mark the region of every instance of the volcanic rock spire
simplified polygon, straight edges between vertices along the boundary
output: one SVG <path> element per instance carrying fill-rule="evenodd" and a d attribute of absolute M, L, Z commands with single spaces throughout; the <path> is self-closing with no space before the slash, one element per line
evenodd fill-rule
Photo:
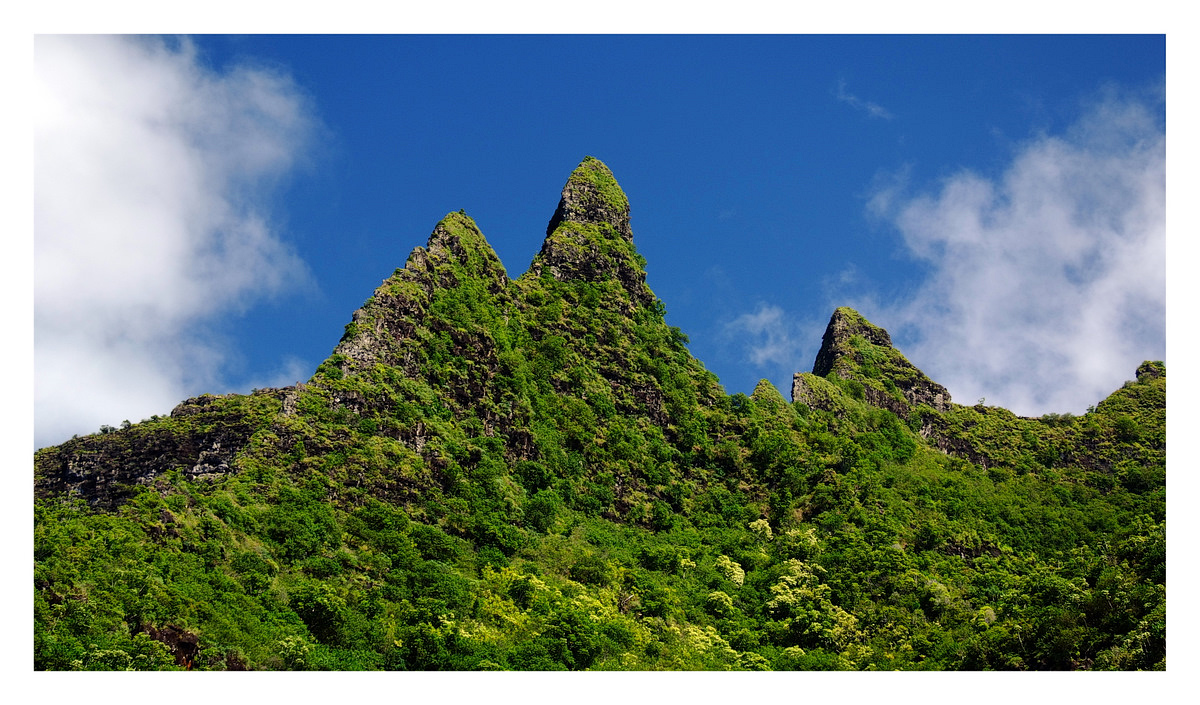
<path fill-rule="evenodd" d="M 634 306 L 652 305 L 656 298 L 645 282 L 644 260 L 638 255 L 634 246 L 629 214 L 629 202 L 608 167 L 600 161 L 590 156 L 585 158 L 569 177 L 562 191 L 559 204 L 548 225 L 547 236 L 539 253 L 534 259 L 527 276 L 537 278 L 547 275 L 561 282 L 580 281 L 602 284 L 607 281 L 617 280 Z"/>
<path fill-rule="evenodd" d="M 625 240 L 632 241 L 628 200 L 611 171 L 604 163 L 588 155 L 570 176 L 562 191 L 559 204 L 547 228 L 547 236 L 551 235 L 564 221 L 583 225 L 589 224 L 609 226 Z"/>

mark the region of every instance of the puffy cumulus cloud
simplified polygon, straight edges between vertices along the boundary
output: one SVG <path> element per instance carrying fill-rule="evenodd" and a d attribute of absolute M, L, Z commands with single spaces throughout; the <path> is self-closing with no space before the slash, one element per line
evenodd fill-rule
<path fill-rule="evenodd" d="M 304 154 L 315 124 L 307 100 L 287 76 L 270 70 L 243 66 L 219 73 L 205 67 L 188 41 L 96 36 L 39 36 L 35 42 L 35 443 L 40 446 L 107 425 L 165 412 L 184 397 L 217 385 L 224 352 L 204 330 L 216 315 L 246 308 L 258 297 L 277 293 L 308 278 L 307 268 L 275 233 L 267 205 L 273 189 Z"/>
<path fill-rule="evenodd" d="M 907 356 L 950 390 L 957 400 L 972 403 L 979 397 L 1026 415 L 1068 411 L 1080 413 L 1131 378 L 1141 360 L 1165 358 L 1165 130 L 1161 110 L 1165 96 L 1160 90 L 1149 98 L 1109 92 L 1086 108 L 1081 118 L 1061 135 L 1043 135 L 1022 145 L 1001 176 L 992 179 L 965 170 L 945 180 L 936 193 L 913 196 L 884 188 L 877 193 L 872 206 L 898 228 L 910 253 L 930 266 L 930 274 L 911 299 L 879 307 L 871 314 L 905 342 Z"/>

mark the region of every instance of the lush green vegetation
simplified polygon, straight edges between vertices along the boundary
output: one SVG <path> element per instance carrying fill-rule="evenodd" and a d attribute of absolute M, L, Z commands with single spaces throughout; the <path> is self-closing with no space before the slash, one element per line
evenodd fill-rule
<path fill-rule="evenodd" d="M 728 395 L 686 348 L 687 337 L 663 321 L 664 307 L 644 285 L 644 263 L 617 223 L 582 222 L 569 216 L 599 198 L 617 218 L 627 203 L 607 168 L 589 157 L 564 189 L 565 211 L 526 276 L 511 282 L 472 220 L 453 213 L 356 314 L 335 354 L 300 388 L 194 401 L 176 414 L 38 452 L 34 533 L 36 669 L 1160 669 L 1165 667 L 1165 368 L 1156 362 L 1085 415 L 1023 419 L 999 408 L 913 405 L 906 418 L 869 401 L 867 386 L 903 401 L 915 368 L 881 339 L 850 336 L 834 373 L 810 380 L 811 403 L 789 403 L 765 380 L 751 395 Z M 182 462 L 102 496 L 47 490 L 62 458 L 99 457 L 110 468 L 134 462 L 128 448 L 155 447 L 230 427 L 244 430 L 224 472 L 198 473 Z M 160 637 L 169 626 L 196 640 L 182 647 Z"/>

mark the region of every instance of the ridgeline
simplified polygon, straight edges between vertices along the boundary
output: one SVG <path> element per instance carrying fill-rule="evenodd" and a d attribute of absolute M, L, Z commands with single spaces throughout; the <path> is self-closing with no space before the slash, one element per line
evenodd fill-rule
<path fill-rule="evenodd" d="M 888 334 L 847 307 L 834 312 L 812 371 L 795 375 L 790 403 L 764 380 L 751 395 L 730 395 L 687 349 L 688 337 L 667 323 L 633 242 L 628 200 L 607 166 L 589 156 L 570 174 L 540 250 L 524 275 L 512 281 L 474 221 L 452 212 L 354 314 L 335 350 L 306 384 L 185 400 L 167 416 L 75 439 L 35 453 L 34 660 L 35 669 L 360 670 L 617 670 L 1164 669 L 1165 661 L 1165 366 L 1153 361 L 1086 414 L 1024 418 L 998 407 L 960 405 L 894 348 Z"/>

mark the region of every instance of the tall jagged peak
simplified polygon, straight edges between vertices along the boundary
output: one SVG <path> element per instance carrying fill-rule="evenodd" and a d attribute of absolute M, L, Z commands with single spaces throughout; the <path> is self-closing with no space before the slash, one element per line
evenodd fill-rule
<path fill-rule="evenodd" d="M 600 160 L 587 156 L 574 170 L 563 187 L 559 204 L 547 228 L 548 237 L 564 222 L 607 225 L 627 241 L 632 241 L 629 202 L 610 169 Z"/>
<path fill-rule="evenodd" d="M 620 307 L 652 305 L 657 298 L 646 284 L 645 260 L 636 252 L 629 220 L 629 202 L 609 168 L 602 162 L 589 156 L 573 171 L 563 188 L 559 204 L 548 226 L 546 238 L 540 251 L 531 264 L 526 278 L 535 280 L 547 275 L 560 282 L 587 282 L 601 284 L 612 281 L 619 283 L 625 302 Z"/>
<path fill-rule="evenodd" d="M 893 347 L 890 335 L 884 329 L 874 325 L 851 307 L 839 307 L 833 314 L 824 334 L 821 348 L 815 359 L 812 376 L 823 377 L 833 376 L 863 384 L 863 399 L 875 406 L 888 409 L 905 417 L 910 407 L 923 404 L 942 412 L 950 408 L 952 398 L 946 388 L 932 381 Z M 799 372 L 793 377 L 792 400 L 810 402 L 817 399 L 808 375 Z"/>

